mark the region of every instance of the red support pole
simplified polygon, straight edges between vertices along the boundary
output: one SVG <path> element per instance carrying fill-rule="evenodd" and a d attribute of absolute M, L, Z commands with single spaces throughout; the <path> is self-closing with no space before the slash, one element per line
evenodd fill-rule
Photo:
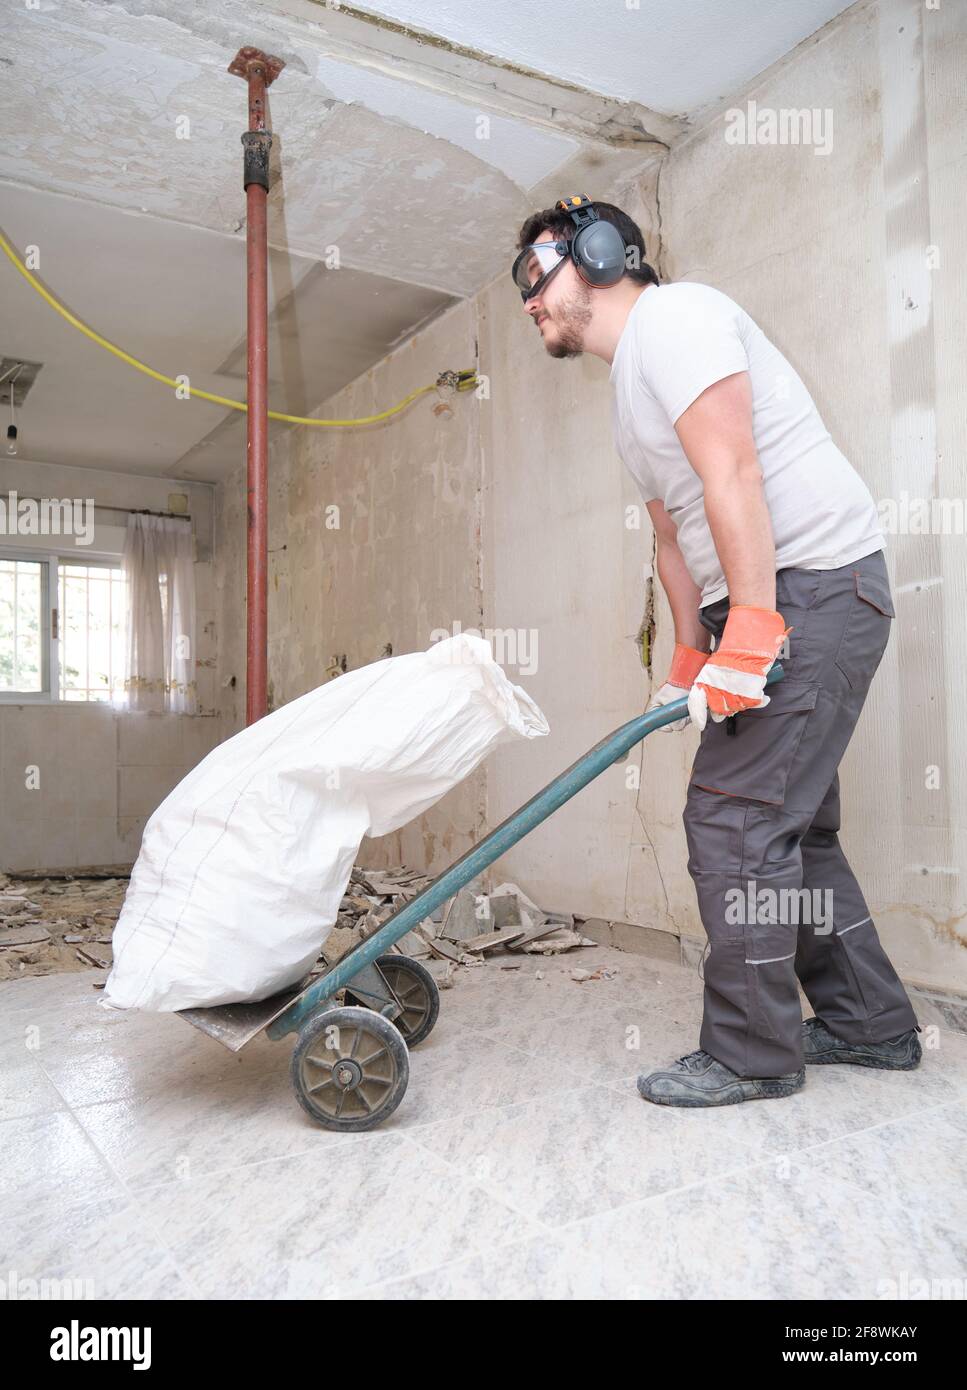
<path fill-rule="evenodd" d="M 268 433 L 268 365 L 267 202 L 271 133 L 266 126 L 266 89 L 284 65 L 281 61 L 252 48 L 242 48 L 227 70 L 248 82 L 249 131 L 242 137 L 245 155 L 244 178 L 247 209 L 247 611 L 246 722 L 251 725 L 267 713 L 268 480 L 267 469 Z"/>

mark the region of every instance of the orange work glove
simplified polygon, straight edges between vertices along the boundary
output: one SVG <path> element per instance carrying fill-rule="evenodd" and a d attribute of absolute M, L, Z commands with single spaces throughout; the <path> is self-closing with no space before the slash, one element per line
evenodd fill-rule
<path fill-rule="evenodd" d="M 688 705 L 690 717 L 700 730 L 705 728 L 708 712 L 717 723 L 733 714 L 767 705 L 770 699 L 763 694 L 767 675 L 788 632 L 780 612 L 751 606 L 733 605 L 730 610 L 720 642 L 696 678 L 689 694 Z"/>
<path fill-rule="evenodd" d="M 664 683 L 653 696 L 647 707 L 647 712 L 682 699 L 709 658 L 709 653 L 699 651 L 680 643 L 676 643 L 669 673 Z M 674 731 L 684 729 L 690 722 L 688 715 L 662 727 L 662 731 Z"/>

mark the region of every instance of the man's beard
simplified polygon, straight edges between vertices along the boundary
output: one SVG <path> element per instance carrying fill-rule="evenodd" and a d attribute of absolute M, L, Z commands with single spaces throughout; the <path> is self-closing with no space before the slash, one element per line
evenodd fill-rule
<path fill-rule="evenodd" d="M 554 324 L 558 335 L 556 341 L 546 344 L 548 355 L 558 359 L 574 357 L 582 354 L 584 346 L 584 334 L 591 318 L 591 299 L 589 289 L 583 284 L 579 284 L 571 295 L 555 309 Z"/>

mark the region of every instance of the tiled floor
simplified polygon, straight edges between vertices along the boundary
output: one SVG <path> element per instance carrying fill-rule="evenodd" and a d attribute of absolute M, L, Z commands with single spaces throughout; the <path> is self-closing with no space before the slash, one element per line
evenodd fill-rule
<path fill-rule="evenodd" d="M 237 1056 L 175 1017 L 110 1014 L 96 1006 L 98 971 L 0 984 L 0 1278 L 80 1278 L 98 1297 L 245 1298 L 868 1298 L 897 1296 L 919 1279 L 967 1282 L 967 1190 L 963 1178 L 967 1117 L 967 1038 L 923 1016 L 925 1059 L 919 1071 L 897 1075 L 844 1067 L 809 1069 L 806 1089 L 790 1099 L 704 1111 L 669 1110 L 639 1100 L 634 1077 L 697 1047 L 702 985 L 694 972 L 600 948 L 508 972 L 491 963 L 443 994 L 440 1024 L 412 1055 L 409 1091 L 391 1120 L 370 1134 L 337 1135 L 315 1127 L 295 1102 L 287 1072 L 292 1043 L 258 1039 Z M 619 971 L 614 979 L 577 984 L 569 970 L 606 963 Z"/>

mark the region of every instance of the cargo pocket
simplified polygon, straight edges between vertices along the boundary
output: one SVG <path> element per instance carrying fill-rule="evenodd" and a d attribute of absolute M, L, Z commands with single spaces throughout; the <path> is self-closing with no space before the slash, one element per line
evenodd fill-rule
<path fill-rule="evenodd" d="M 883 654 L 889 638 L 892 620 L 895 614 L 888 582 L 875 575 L 855 570 L 854 575 L 854 594 L 848 617 L 835 659 L 835 664 L 853 690 L 862 690 L 868 686 Z"/>
<path fill-rule="evenodd" d="M 717 724 L 710 719 L 694 762 L 690 782 L 709 791 L 782 805 L 791 768 L 811 712 L 815 708 L 819 692 L 818 685 L 786 678 L 766 689 L 771 702 L 762 709 L 744 711 L 734 717 L 734 736 L 728 732 L 729 719 Z"/>

